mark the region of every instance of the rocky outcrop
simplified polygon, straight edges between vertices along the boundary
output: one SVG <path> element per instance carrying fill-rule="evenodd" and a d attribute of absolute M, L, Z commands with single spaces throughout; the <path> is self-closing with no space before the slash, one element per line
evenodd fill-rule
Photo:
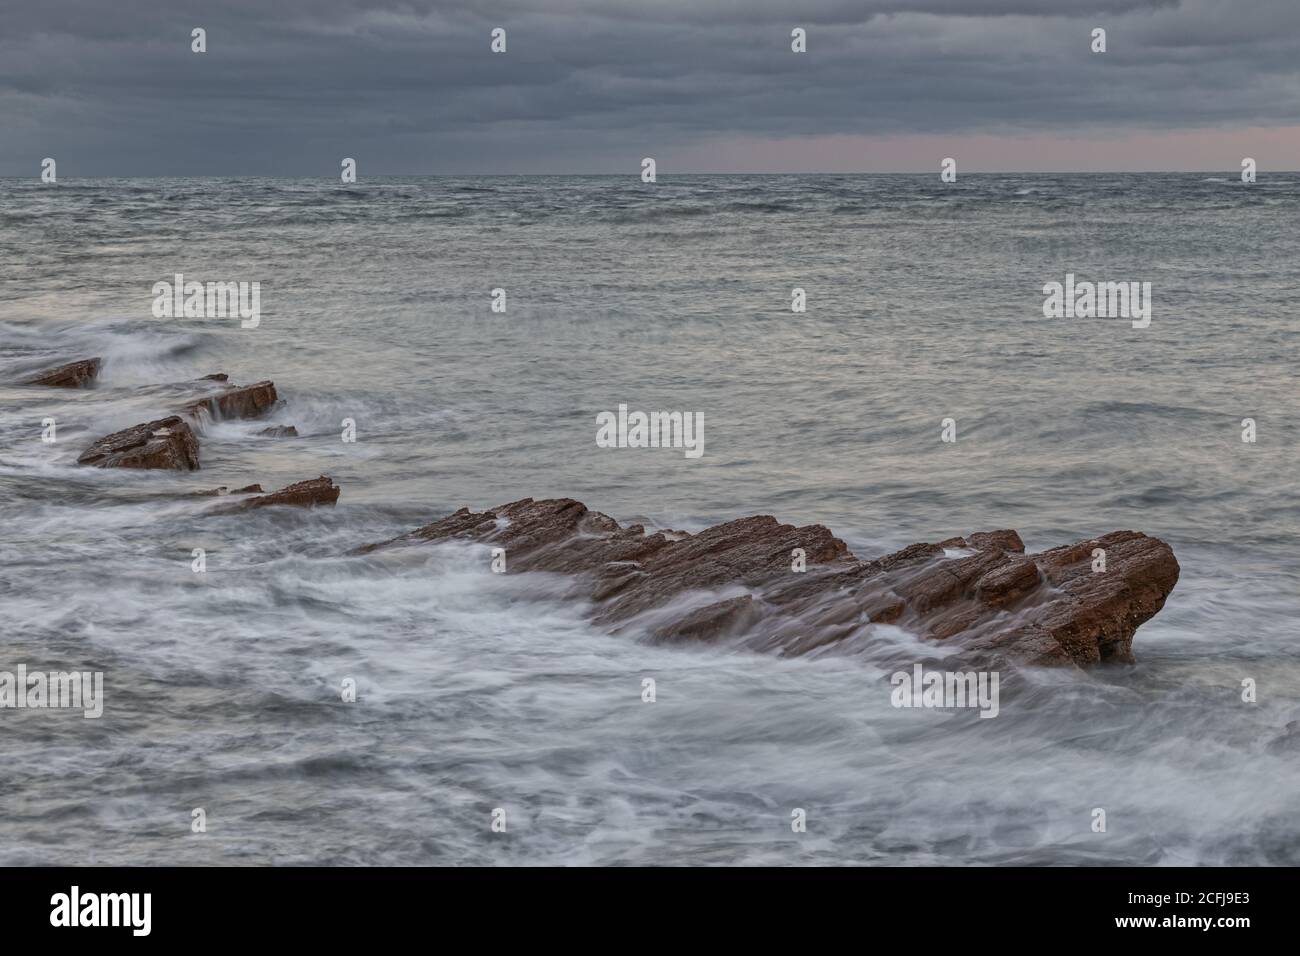
<path fill-rule="evenodd" d="M 1168 544 L 1136 532 L 1120 531 L 1030 556 L 1017 533 L 1003 530 L 914 545 L 875 560 L 861 561 L 823 525 L 788 526 L 769 516 L 742 518 L 695 534 L 648 532 L 640 525 L 624 526 L 572 499 L 522 500 L 479 513 L 463 510 L 395 539 L 362 547 L 356 553 L 457 538 L 505 549 L 507 571 L 551 571 L 579 576 L 594 604 L 594 621 L 614 631 L 636 628 L 662 640 L 734 640 L 748 647 L 788 655 L 859 650 L 879 641 L 879 625 L 895 625 L 934 645 L 962 666 L 1075 665 L 1131 661 L 1134 631 L 1160 610 L 1177 580 L 1180 569 Z M 1106 551 L 1106 571 L 1093 571 L 1094 550 Z M 914 659 L 915 650 L 899 649 L 900 659 Z"/>
<path fill-rule="evenodd" d="M 332 506 L 337 502 L 341 489 L 328 477 L 322 476 L 315 479 L 295 483 L 271 493 L 247 499 L 213 509 L 211 514 L 231 514 L 274 505 L 301 507 Z"/>
<path fill-rule="evenodd" d="M 246 386 L 237 386 L 226 384 L 224 388 L 185 406 L 180 413 L 190 416 L 206 415 L 215 420 L 256 418 L 272 408 L 279 400 L 274 383 L 269 380 Z M 225 377 L 209 376 L 209 380 L 225 382 Z"/>
<path fill-rule="evenodd" d="M 24 381 L 20 384 L 68 388 L 84 388 L 96 379 L 102 363 L 100 358 L 97 357 L 65 364 L 41 373 Z"/>
<path fill-rule="evenodd" d="M 190 426 L 180 417 L 172 416 L 116 432 L 102 438 L 90 446 L 78 459 L 79 464 L 100 467 L 193 470 L 199 469 L 198 443 Z"/>
<path fill-rule="evenodd" d="M 216 383 L 217 390 L 185 406 L 181 413 L 114 433 L 97 441 L 78 458 L 79 463 L 101 467 L 154 468 L 194 470 L 199 468 L 198 443 L 190 423 L 180 416 L 196 419 L 252 418 L 262 414 L 279 402 L 274 383 L 266 381 L 243 387 L 230 385 L 226 373 L 215 373 L 204 377 L 198 381 Z M 76 363 L 52 371 L 39 378 L 44 379 L 86 363 Z M 225 494 L 224 487 L 205 494 Z M 98 358 L 86 361 L 98 368 Z M 260 486 L 250 486 L 248 490 L 262 491 Z"/>

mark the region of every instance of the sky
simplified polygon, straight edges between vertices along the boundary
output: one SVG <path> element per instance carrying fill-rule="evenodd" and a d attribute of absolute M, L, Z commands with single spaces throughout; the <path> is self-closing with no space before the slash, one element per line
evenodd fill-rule
<path fill-rule="evenodd" d="M 1256 159 L 1260 172 L 1300 169 L 1300 0 L 463 0 L 0 0 L 0 176 L 38 175 L 43 157 L 56 158 L 59 176 L 338 176 L 342 157 L 356 158 L 359 175 L 586 173 L 639 173 L 642 157 L 655 157 L 659 176 L 691 172 L 933 172 L 950 156 L 962 171 L 1239 170 L 1243 156 Z M 206 30 L 207 53 L 191 52 L 191 30 Z M 807 53 L 791 51 L 791 30 L 806 30 Z M 1106 53 L 1092 53 L 1092 31 L 1106 29 Z M 491 51 L 491 31 L 505 29 L 506 52 Z"/>

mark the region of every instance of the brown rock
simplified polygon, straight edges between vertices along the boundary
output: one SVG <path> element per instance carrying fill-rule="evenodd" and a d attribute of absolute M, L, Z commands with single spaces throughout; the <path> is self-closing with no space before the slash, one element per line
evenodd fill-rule
<path fill-rule="evenodd" d="M 43 372 L 21 383 L 27 385 L 37 385 L 53 387 L 77 388 L 87 387 L 96 378 L 103 362 L 97 357 L 66 364 Z"/>
<path fill-rule="evenodd" d="M 572 499 L 522 500 L 480 513 L 464 510 L 390 541 L 363 546 L 353 553 L 452 539 L 477 541 L 506 549 L 508 571 L 557 571 L 578 576 L 595 604 L 594 620 L 614 630 L 638 626 L 665 640 L 733 639 L 746 646 L 793 656 L 831 648 L 854 653 L 873 640 L 872 624 L 895 624 L 927 641 L 939 642 L 964 666 L 1050 665 L 1065 666 L 1131 661 L 1134 630 L 1160 610 L 1176 582 L 1180 569 L 1167 543 L 1125 530 L 1028 557 L 1018 533 L 1007 530 L 980 533 L 935 544 L 920 543 L 873 561 L 860 561 L 824 527 L 782 525 L 769 515 L 740 519 L 680 538 L 634 525 L 626 527 Z M 1092 573 L 1092 550 L 1107 550 L 1107 572 Z M 792 550 L 805 551 L 807 571 L 792 571 Z M 945 548 L 968 553 L 948 558 Z"/>
<path fill-rule="evenodd" d="M 100 467 L 194 470 L 199 468 L 198 443 L 189 425 L 177 415 L 115 432 L 98 440 L 79 457 L 78 464 Z"/>
<path fill-rule="evenodd" d="M 996 607 L 1004 607 L 1016 602 L 1038 587 L 1040 580 L 1040 573 L 1035 562 L 1027 558 L 1009 558 L 981 576 L 974 584 L 975 594 L 983 603 Z"/>
<path fill-rule="evenodd" d="M 268 380 L 247 386 L 230 386 L 213 394 L 189 404 L 182 409 L 182 414 L 193 416 L 205 413 L 214 420 L 253 418 L 260 416 L 276 404 L 278 397 L 274 384 Z"/>
<path fill-rule="evenodd" d="M 271 493 L 214 509 L 211 514 L 230 514 L 268 506 L 277 505 L 300 507 L 331 506 L 335 504 L 340 494 L 340 488 L 334 484 L 330 478 L 323 476 L 315 479 L 295 483 Z M 249 486 L 260 491 L 260 486 Z"/>
<path fill-rule="evenodd" d="M 295 426 L 271 426 L 256 433 L 260 436 L 280 438 L 289 437 L 298 437 L 298 432 Z"/>
<path fill-rule="evenodd" d="M 997 531 L 976 533 L 965 539 L 966 546 L 978 550 L 1001 550 L 1024 553 L 1025 547 L 1018 533 L 1013 530 L 1001 530 Z"/>

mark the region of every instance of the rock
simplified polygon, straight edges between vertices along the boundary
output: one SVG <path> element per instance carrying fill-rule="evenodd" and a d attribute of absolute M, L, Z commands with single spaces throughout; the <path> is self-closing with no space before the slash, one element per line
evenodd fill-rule
<path fill-rule="evenodd" d="M 198 380 L 201 381 L 210 381 L 227 382 L 229 378 L 228 374 L 224 373 L 214 373 L 203 377 Z"/>
<path fill-rule="evenodd" d="M 79 464 L 101 467 L 194 470 L 199 468 L 198 443 L 190 426 L 180 417 L 173 416 L 122 430 L 99 439 L 78 458 Z"/>
<path fill-rule="evenodd" d="M 647 533 L 640 524 L 626 527 L 572 499 L 521 500 L 478 514 L 465 509 L 390 541 L 363 546 L 354 554 L 458 538 L 506 549 L 508 572 L 549 571 L 580 576 L 594 605 L 594 622 L 616 631 L 635 626 L 662 640 L 734 639 L 745 646 L 790 656 L 832 650 L 855 652 L 875 642 L 872 625 L 893 624 L 940 646 L 962 666 L 1084 666 L 1102 662 L 1131 662 L 1133 632 L 1160 610 L 1179 577 L 1179 567 L 1168 544 L 1136 532 L 1124 531 L 1028 556 L 1018 533 L 1008 530 L 977 533 L 936 544 L 919 543 L 872 561 L 860 561 L 824 526 L 793 527 L 766 515 L 740 519 L 691 535 Z M 1107 571 L 1092 572 L 1092 549 L 1106 549 Z M 804 550 L 807 571 L 793 571 L 792 550 Z M 899 646 L 900 660 L 914 659 L 915 652 Z"/>
<path fill-rule="evenodd" d="M 211 514 L 231 514 L 268 506 L 277 505 L 300 507 L 311 507 L 335 504 L 340 494 L 340 488 L 334 484 L 330 478 L 322 476 L 315 479 L 295 483 L 271 493 L 214 509 Z M 249 486 L 259 491 L 261 486 Z"/>
<path fill-rule="evenodd" d="M 205 413 L 215 420 L 253 418 L 260 416 L 276 404 L 278 396 L 273 382 L 265 381 L 247 386 L 229 386 L 206 397 L 190 403 L 181 410 L 182 414 L 195 416 Z"/>
<path fill-rule="evenodd" d="M 281 438 L 288 437 L 298 437 L 298 432 L 295 426 L 272 426 L 262 430 L 257 433 L 258 436 Z"/>
<path fill-rule="evenodd" d="M 212 497 L 243 494 L 262 493 L 264 488 L 259 484 L 254 484 L 229 491 L 226 486 L 220 486 L 216 488 L 193 492 L 191 496 Z"/>
<path fill-rule="evenodd" d="M 85 387 L 95 380 L 101 367 L 101 359 L 97 357 L 70 363 L 48 370 L 22 382 L 21 384 L 71 388 L 80 388 Z"/>
<path fill-rule="evenodd" d="M 974 584 L 975 596 L 983 603 L 990 606 L 1002 607 L 1014 604 L 1036 588 L 1042 579 L 1035 561 L 1023 557 L 1010 559 L 982 575 Z"/>

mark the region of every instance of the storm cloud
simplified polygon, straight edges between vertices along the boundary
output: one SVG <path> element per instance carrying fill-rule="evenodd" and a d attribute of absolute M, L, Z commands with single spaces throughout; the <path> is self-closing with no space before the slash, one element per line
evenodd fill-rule
<path fill-rule="evenodd" d="M 636 172 L 642 156 L 656 156 L 660 171 L 936 169 L 942 155 L 967 156 L 962 168 L 1217 168 L 1257 152 L 1262 168 L 1300 167 L 1300 5 L 1291 0 L 1157 2 L 1030 0 L 822 0 L 800 3 L 771 0 L 553 0 L 460 4 L 431 0 L 216 0 L 171 2 L 56 0 L 28 4 L 5 0 L 0 22 L 0 175 L 36 175 L 42 156 L 57 156 L 60 175 L 337 175 L 340 157 L 356 157 L 362 175 L 439 173 Z M 806 28 L 808 53 L 791 53 L 790 30 Z M 1107 53 L 1089 51 L 1092 28 L 1107 29 Z M 490 31 L 507 30 L 507 53 L 490 52 Z M 191 53 L 190 31 L 207 30 L 207 53 Z"/>

